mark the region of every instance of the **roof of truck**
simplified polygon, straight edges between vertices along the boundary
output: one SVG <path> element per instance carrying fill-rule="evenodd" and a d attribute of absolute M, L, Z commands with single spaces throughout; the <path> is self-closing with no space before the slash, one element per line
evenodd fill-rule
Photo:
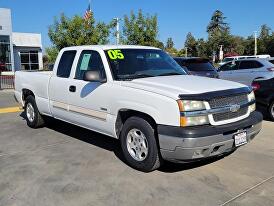
<path fill-rule="evenodd" d="M 73 50 L 82 49 L 100 49 L 104 50 L 115 49 L 159 49 L 159 48 L 147 46 L 131 45 L 82 45 L 84 46 L 79 46 L 67 47 L 63 49 L 66 50 L 70 50 L 75 49 Z"/>

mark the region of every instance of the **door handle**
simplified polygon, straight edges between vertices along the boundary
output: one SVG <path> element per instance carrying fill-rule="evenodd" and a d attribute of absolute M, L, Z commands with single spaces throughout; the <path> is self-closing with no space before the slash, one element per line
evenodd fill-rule
<path fill-rule="evenodd" d="M 76 92 L 76 86 L 73 86 L 73 85 L 69 87 L 69 91 L 72 92 Z"/>

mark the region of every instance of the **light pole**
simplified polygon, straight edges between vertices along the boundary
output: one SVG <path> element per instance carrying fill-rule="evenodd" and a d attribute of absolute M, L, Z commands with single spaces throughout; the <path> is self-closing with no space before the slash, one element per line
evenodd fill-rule
<path fill-rule="evenodd" d="M 120 41 L 120 36 L 119 25 L 119 21 L 120 21 L 119 17 L 117 17 L 113 19 L 116 21 L 116 45 L 119 45 Z"/>
<path fill-rule="evenodd" d="M 254 44 L 255 42 L 254 49 L 254 54 L 256 57 L 257 53 L 257 31 L 254 31 Z"/>
<path fill-rule="evenodd" d="M 185 47 L 185 57 L 189 56 L 188 55 L 188 47 Z"/>

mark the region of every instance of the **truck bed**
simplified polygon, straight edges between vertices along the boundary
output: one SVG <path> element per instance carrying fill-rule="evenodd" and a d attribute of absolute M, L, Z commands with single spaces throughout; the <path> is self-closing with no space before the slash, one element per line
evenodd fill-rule
<path fill-rule="evenodd" d="M 49 99 L 48 87 L 50 79 L 52 75 L 52 71 L 18 71 L 16 72 L 15 73 L 15 93 L 16 97 L 20 103 L 24 106 L 24 102 L 22 99 L 22 90 L 26 88 L 30 90 L 34 93 L 38 107 L 39 110 L 44 112 L 50 114 L 50 113 L 48 105 Z"/>

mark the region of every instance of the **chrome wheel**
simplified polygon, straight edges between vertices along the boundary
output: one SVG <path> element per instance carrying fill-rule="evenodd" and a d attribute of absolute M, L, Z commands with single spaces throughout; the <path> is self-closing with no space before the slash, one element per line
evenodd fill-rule
<path fill-rule="evenodd" d="M 28 103 L 26 107 L 26 113 L 27 117 L 30 122 L 33 122 L 35 117 L 35 112 L 33 107 L 32 104 Z"/>
<path fill-rule="evenodd" d="M 142 161 L 147 157 L 148 153 L 148 144 L 147 140 L 145 136 L 140 130 L 136 129 L 132 129 L 128 132 L 127 137 L 127 149 L 129 153 L 134 159 L 138 161 Z"/>

